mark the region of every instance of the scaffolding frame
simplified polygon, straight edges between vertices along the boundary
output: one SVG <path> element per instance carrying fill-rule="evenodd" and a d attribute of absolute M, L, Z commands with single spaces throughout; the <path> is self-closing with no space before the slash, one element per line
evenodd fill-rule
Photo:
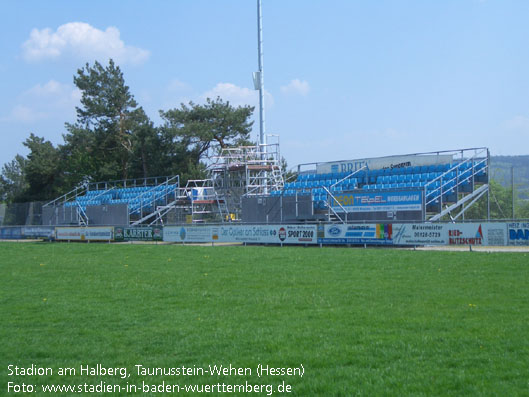
<path fill-rule="evenodd" d="M 212 163 L 208 168 L 215 191 L 225 199 L 226 207 L 229 214 L 229 220 L 241 220 L 242 197 L 269 195 L 273 191 L 279 191 L 283 189 L 284 183 L 279 146 L 279 142 L 264 145 L 244 146 L 226 148 L 222 149 L 219 155 L 211 158 Z M 263 157 L 263 150 L 267 154 Z"/>

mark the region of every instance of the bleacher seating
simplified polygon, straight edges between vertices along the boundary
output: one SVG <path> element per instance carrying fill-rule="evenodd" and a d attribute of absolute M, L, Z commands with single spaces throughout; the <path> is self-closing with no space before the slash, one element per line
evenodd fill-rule
<path fill-rule="evenodd" d="M 414 166 L 402 168 L 371 170 L 362 170 L 355 173 L 328 173 L 324 174 L 312 173 L 300 173 L 295 181 L 285 183 L 283 190 L 270 192 L 272 196 L 279 196 L 312 195 L 315 210 L 325 210 L 328 197 L 328 190 L 332 194 L 344 191 L 349 191 L 358 189 L 367 190 L 381 190 L 415 188 L 424 189 L 425 193 L 427 209 L 430 207 L 439 206 L 441 201 L 444 203 L 457 201 L 457 193 L 466 193 L 471 192 L 476 182 L 486 182 L 487 172 L 487 159 L 476 159 L 472 160 L 464 160 L 450 164 L 439 164 L 427 166 Z"/>
<path fill-rule="evenodd" d="M 173 184 L 165 184 L 156 186 L 141 186 L 117 188 L 113 188 L 106 190 L 87 190 L 84 195 L 77 196 L 74 200 L 64 203 L 64 207 L 71 207 L 80 206 L 84 212 L 87 206 L 103 205 L 108 204 L 129 204 L 129 213 L 133 214 L 142 211 L 150 211 L 154 210 L 155 206 L 165 204 L 167 196 L 176 194 L 177 186 Z"/>

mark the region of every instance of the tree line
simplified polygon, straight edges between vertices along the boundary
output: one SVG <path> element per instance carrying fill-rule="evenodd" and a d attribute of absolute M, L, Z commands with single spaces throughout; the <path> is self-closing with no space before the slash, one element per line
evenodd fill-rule
<path fill-rule="evenodd" d="M 111 58 L 105 67 L 97 61 L 78 69 L 73 82 L 81 93 L 80 106 L 76 107 L 76 122 L 66 124 L 62 143 L 56 146 L 44 138 L 31 133 L 24 143 L 30 153 L 26 157 L 17 154 L 14 159 L 3 166 L 0 176 L 0 200 L 6 203 L 51 200 L 86 182 L 91 182 L 179 175 L 183 181 L 205 177 L 205 158 L 210 154 L 227 147 L 248 144 L 252 125 L 251 117 L 255 108 L 248 106 L 235 107 L 218 97 L 214 99 L 208 98 L 204 104 L 188 103 L 176 108 L 160 112 L 162 124 L 156 127 L 134 98 L 125 82 L 121 69 Z"/>

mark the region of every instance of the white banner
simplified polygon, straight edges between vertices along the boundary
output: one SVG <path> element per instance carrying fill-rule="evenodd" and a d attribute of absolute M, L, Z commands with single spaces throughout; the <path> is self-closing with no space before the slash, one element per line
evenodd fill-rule
<path fill-rule="evenodd" d="M 166 226 L 163 230 L 163 240 L 169 242 L 181 242 L 204 243 L 212 242 L 212 226 Z"/>
<path fill-rule="evenodd" d="M 392 245 L 393 241 L 394 225 L 387 223 L 380 223 L 378 224 L 333 224 L 321 225 L 319 230 L 320 232 L 318 242 L 324 244 L 362 244 L 385 245 Z"/>
<path fill-rule="evenodd" d="M 415 166 L 425 166 L 441 164 L 451 164 L 453 160 L 453 155 L 410 155 L 408 156 L 391 156 L 379 158 L 372 158 L 353 160 L 349 160 L 333 162 L 323 163 L 317 165 L 317 173 L 353 172 L 365 166 L 370 170 L 385 169 L 403 168 Z"/>
<path fill-rule="evenodd" d="M 114 227 L 58 227 L 55 230 L 56 239 L 59 240 L 100 241 L 108 241 L 113 240 L 113 235 Z"/>
<path fill-rule="evenodd" d="M 221 226 L 217 228 L 218 241 L 231 242 L 264 243 L 305 244 L 317 244 L 317 236 L 316 225 L 233 225 L 231 226 Z"/>
<path fill-rule="evenodd" d="M 398 245 L 453 245 L 502 246 L 507 244 L 506 231 L 505 223 L 467 223 L 441 224 L 435 223 L 429 224 L 426 223 L 422 224 L 393 224 L 393 244 Z"/>
<path fill-rule="evenodd" d="M 317 244 L 317 238 L 316 225 L 228 225 L 210 226 L 168 226 L 164 228 L 164 241 L 173 242 L 205 243 L 212 242 L 236 242 L 266 244 Z"/>

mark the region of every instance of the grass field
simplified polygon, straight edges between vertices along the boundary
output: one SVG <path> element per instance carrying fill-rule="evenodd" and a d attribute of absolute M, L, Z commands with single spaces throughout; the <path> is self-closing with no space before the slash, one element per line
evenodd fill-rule
<path fill-rule="evenodd" d="M 292 387 L 291 396 L 401 395 L 529 395 L 529 255 L 524 253 L 432 252 L 375 249 L 276 247 L 198 247 L 167 245 L 130 245 L 43 243 L 0 243 L 0 396 L 7 393 L 8 383 L 34 385 L 39 396 L 42 385 L 117 384 L 125 388 L 127 384 L 229 384 L 272 385 L 275 396 L 279 385 L 284 382 Z M 230 366 L 252 369 L 251 375 L 136 375 L 135 365 L 165 368 Z M 81 365 L 127 368 L 130 377 L 79 375 Z M 258 364 L 279 368 L 304 368 L 303 375 L 256 376 Z M 26 368 L 32 365 L 53 370 L 52 376 L 9 375 L 8 365 Z M 58 375 L 59 368 L 76 368 L 76 375 Z M 226 395 L 269 395 L 265 388 L 262 393 L 211 393 Z"/>

